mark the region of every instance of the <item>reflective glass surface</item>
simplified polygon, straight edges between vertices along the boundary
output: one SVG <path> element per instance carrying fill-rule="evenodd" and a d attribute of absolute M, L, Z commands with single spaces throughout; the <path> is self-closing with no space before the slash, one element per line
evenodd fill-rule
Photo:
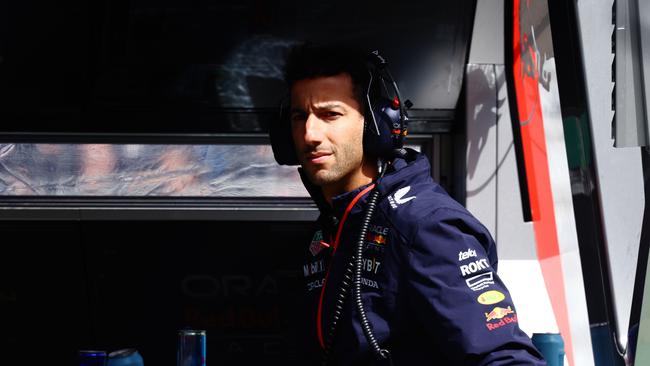
<path fill-rule="evenodd" d="M 271 147 L 267 145 L 167 145 L 119 144 L 0 144 L 0 196 L 189 196 L 212 197 L 308 197 L 295 167 L 278 166 L 273 157 Z"/>

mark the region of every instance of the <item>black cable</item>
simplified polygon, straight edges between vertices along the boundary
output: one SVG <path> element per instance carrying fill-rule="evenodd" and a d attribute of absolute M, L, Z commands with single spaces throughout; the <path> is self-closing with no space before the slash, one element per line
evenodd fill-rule
<path fill-rule="evenodd" d="M 338 322 L 340 319 L 347 297 L 348 292 L 351 282 L 353 279 L 353 272 L 354 256 L 353 256 L 347 266 L 336 300 L 335 309 L 325 343 L 322 360 L 322 366 L 327 366 L 329 362 L 329 359 L 336 333 Z"/>
<path fill-rule="evenodd" d="M 354 292 L 353 290 L 355 304 L 357 308 L 362 329 L 370 346 L 378 359 L 385 360 L 390 360 L 390 352 L 386 349 L 382 349 L 379 345 L 373 333 L 363 305 L 361 293 L 361 275 L 363 264 L 363 249 L 365 240 L 370 223 L 376 207 L 377 200 L 380 192 L 375 188 L 372 192 L 368 203 L 367 210 L 362 223 L 356 250 L 355 262 L 354 285 Z"/>
<path fill-rule="evenodd" d="M 363 245 L 367 234 L 371 219 L 374 214 L 379 193 L 377 186 L 371 191 L 367 209 L 361 225 L 355 256 L 354 252 L 347 265 L 346 269 L 336 300 L 335 307 L 330 327 L 325 341 L 323 355 L 321 364 L 324 366 L 328 365 L 339 321 L 343 311 L 351 283 L 354 282 L 355 302 L 358 310 L 363 331 L 376 356 L 385 360 L 390 360 L 390 354 L 388 350 L 380 348 L 373 333 L 366 315 L 361 298 L 361 277 Z M 387 167 L 386 163 L 379 163 L 379 178 L 382 178 L 386 171 Z"/>

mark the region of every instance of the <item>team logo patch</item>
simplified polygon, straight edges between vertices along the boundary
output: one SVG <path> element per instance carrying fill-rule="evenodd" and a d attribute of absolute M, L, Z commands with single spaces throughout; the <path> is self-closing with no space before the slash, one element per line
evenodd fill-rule
<path fill-rule="evenodd" d="M 495 290 L 492 290 L 484 292 L 478 296 L 477 301 L 481 304 L 486 305 L 490 305 L 498 303 L 504 300 L 505 299 L 505 295 L 501 292 Z"/>
<path fill-rule="evenodd" d="M 475 257 L 477 256 L 476 251 L 477 250 L 469 249 L 467 251 L 463 251 L 459 252 L 458 260 L 461 261 L 463 261 L 471 257 Z"/>
<path fill-rule="evenodd" d="M 416 198 L 416 196 L 403 197 L 410 191 L 410 186 L 406 186 L 406 187 L 401 188 L 395 192 L 392 196 L 388 196 L 388 199 L 390 204 L 393 209 L 395 209 L 400 205 L 404 204 Z"/>
<path fill-rule="evenodd" d="M 485 313 L 486 319 L 486 321 L 501 319 L 510 314 L 514 314 L 514 312 L 511 308 L 511 306 L 506 307 L 508 308 L 496 307 L 490 312 L 489 313 Z"/>
<path fill-rule="evenodd" d="M 387 245 L 387 239 L 390 229 L 387 227 L 376 225 L 371 225 L 365 239 L 366 241 L 366 248 L 372 247 L 377 250 L 383 252 L 384 247 Z"/>
<path fill-rule="evenodd" d="M 493 272 L 486 272 L 466 279 L 466 283 L 469 288 L 474 291 L 478 291 L 484 289 L 488 287 L 492 284 L 494 284 L 493 276 Z"/>
<path fill-rule="evenodd" d="M 304 277 L 306 277 L 314 275 L 320 273 L 325 272 L 325 266 L 324 261 L 325 260 L 322 259 L 303 265 L 303 269 Z"/>
<path fill-rule="evenodd" d="M 510 306 L 506 307 L 508 308 L 496 307 L 489 313 L 485 313 L 486 319 L 486 326 L 488 330 L 492 331 L 508 324 L 514 323 L 518 322 L 517 316 Z M 495 322 L 490 322 L 495 320 L 499 320 Z"/>
<path fill-rule="evenodd" d="M 362 269 L 368 272 L 370 272 L 374 274 L 377 274 L 377 272 L 381 264 L 381 262 L 376 260 L 376 258 L 372 257 L 374 258 L 362 258 Z"/>
<path fill-rule="evenodd" d="M 366 241 L 370 242 L 376 245 L 384 245 L 386 242 L 386 238 L 385 236 L 380 234 L 368 233 L 366 237 Z"/>
<path fill-rule="evenodd" d="M 316 256 L 323 248 L 322 244 L 321 246 L 321 242 L 323 239 L 323 235 L 321 230 L 319 230 L 315 232 L 315 233 L 310 244 L 309 249 L 310 253 L 314 256 Z"/>
<path fill-rule="evenodd" d="M 362 284 L 369 287 L 377 289 L 379 288 L 377 281 L 370 279 L 366 279 L 368 278 L 361 277 L 360 280 L 361 284 Z"/>
<path fill-rule="evenodd" d="M 486 269 L 490 267 L 489 263 L 488 263 L 487 259 L 483 258 L 478 260 L 477 260 L 466 265 L 463 265 L 459 266 L 460 271 L 462 276 L 465 277 L 478 271 Z"/>

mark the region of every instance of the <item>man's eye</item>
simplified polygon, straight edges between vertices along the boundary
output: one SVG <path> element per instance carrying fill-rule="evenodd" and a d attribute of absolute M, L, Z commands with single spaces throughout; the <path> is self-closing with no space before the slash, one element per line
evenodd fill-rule
<path fill-rule="evenodd" d="M 338 112 L 329 111 L 324 113 L 327 118 L 336 118 L 342 115 Z"/>

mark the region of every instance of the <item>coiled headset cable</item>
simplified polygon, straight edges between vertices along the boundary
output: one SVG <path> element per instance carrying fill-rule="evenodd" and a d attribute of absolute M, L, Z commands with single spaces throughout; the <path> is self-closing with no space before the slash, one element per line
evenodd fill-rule
<path fill-rule="evenodd" d="M 371 220 L 374 214 L 379 194 L 377 184 L 370 194 L 365 214 L 362 220 L 360 231 L 355 250 L 346 268 L 336 299 L 335 308 L 333 313 L 330 327 L 325 341 L 322 362 L 322 366 L 328 366 L 339 321 L 343 312 L 348 295 L 350 285 L 353 285 L 353 292 L 354 302 L 358 313 L 361 326 L 365 336 L 376 358 L 389 364 L 392 365 L 390 353 L 387 349 L 382 349 L 375 337 L 363 306 L 361 288 L 361 275 L 363 264 L 363 250 L 365 239 L 367 235 Z M 383 177 L 388 165 L 380 161 L 379 166 L 379 179 Z"/>

